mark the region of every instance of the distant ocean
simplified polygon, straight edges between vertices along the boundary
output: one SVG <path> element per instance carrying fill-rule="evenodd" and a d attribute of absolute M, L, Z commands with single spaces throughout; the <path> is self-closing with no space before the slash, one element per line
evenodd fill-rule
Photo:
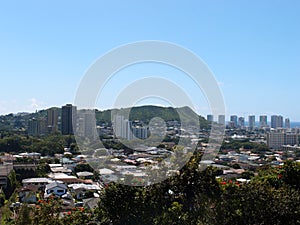
<path fill-rule="evenodd" d="M 291 122 L 291 128 L 299 127 L 300 129 L 300 122 Z"/>
<path fill-rule="evenodd" d="M 295 127 L 300 128 L 300 122 L 291 122 L 291 128 L 297 128 Z M 256 121 L 256 126 L 259 127 L 259 122 Z M 248 126 L 248 122 L 245 122 L 245 125 Z M 268 125 L 271 125 L 269 122 Z"/>

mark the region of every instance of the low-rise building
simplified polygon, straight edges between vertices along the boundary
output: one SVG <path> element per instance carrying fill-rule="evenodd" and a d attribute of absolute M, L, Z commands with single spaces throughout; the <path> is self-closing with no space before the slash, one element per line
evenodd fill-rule
<path fill-rule="evenodd" d="M 37 201 L 37 197 L 36 195 L 38 191 L 38 187 L 34 185 L 26 185 L 18 190 L 18 193 L 20 202 L 25 203 L 36 203 Z"/>
<path fill-rule="evenodd" d="M 11 173 L 13 170 L 13 165 L 11 164 L 7 164 L 3 165 L 0 165 L 0 188 L 2 188 L 6 189 L 7 187 L 8 181 L 8 177 Z"/>
<path fill-rule="evenodd" d="M 23 187 L 28 186 L 36 186 L 38 188 L 45 188 L 45 186 L 55 181 L 51 180 L 53 179 L 45 178 L 28 178 L 30 179 L 26 179 L 22 180 Z"/>
<path fill-rule="evenodd" d="M 54 182 L 52 183 L 51 183 L 47 185 L 46 185 L 44 197 L 47 198 L 53 194 L 59 197 L 61 197 L 67 193 L 67 186 L 64 184 L 58 182 Z"/>
<path fill-rule="evenodd" d="M 82 184 L 72 184 L 67 186 L 70 188 L 70 192 L 75 193 L 76 197 L 76 199 L 78 199 L 80 200 L 84 198 L 87 191 L 95 192 L 95 193 L 101 190 L 101 188 L 97 185 L 93 184 L 91 185 L 80 183 Z"/>

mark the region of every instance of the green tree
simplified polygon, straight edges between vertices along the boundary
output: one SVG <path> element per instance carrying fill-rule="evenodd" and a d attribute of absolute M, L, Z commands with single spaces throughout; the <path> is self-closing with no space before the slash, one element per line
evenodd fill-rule
<path fill-rule="evenodd" d="M 18 215 L 18 216 L 14 224 L 17 225 L 28 225 L 32 224 L 33 220 L 32 222 L 32 210 L 27 204 L 23 204 L 20 209 Z"/>
<path fill-rule="evenodd" d="M 81 172 L 89 172 L 93 173 L 94 171 L 94 169 L 88 164 L 78 164 L 74 169 L 74 170 L 76 173 Z"/>

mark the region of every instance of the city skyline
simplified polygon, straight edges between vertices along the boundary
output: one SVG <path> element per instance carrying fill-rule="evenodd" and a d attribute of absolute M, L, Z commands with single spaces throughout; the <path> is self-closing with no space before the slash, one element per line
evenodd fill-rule
<path fill-rule="evenodd" d="M 0 40 L 0 70 L 2 81 L 0 105 L 0 114 L 33 111 L 73 102 L 78 85 L 89 67 L 97 58 L 111 49 L 127 43 L 144 40 L 159 40 L 176 43 L 189 49 L 199 56 L 207 64 L 214 74 L 223 94 L 226 105 L 226 115 L 274 115 L 281 114 L 284 118 L 289 117 L 291 121 L 300 121 L 300 107 L 291 100 L 295 98 L 300 80 L 298 63 L 300 58 L 300 32 L 298 28 L 300 2 L 296 1 L 283 2 L 277 1 L 225 2 L 214 2 L 192 1 L 188 3 L 175 3 L 171 1 L 160 2 L 156 1 L 146 2 L 133 1 L 130 5 L 123 1 L 81 3 L 68 1 L 62 2 L 54 1 L 50 3 L 28 1 L 24 2 L 3 2 L 0 11 L 1 31 Z M 183 72 L 159 65 L 140 65 L 120 71 L 103 90 L 96 105 L 100 110 L 112 108 L 114 99 L 122 89 L 140 77 L 161 76 L 178 84 L 192 97 L 196 112 L 204 116 L 211 113 L 204 94 L 188 80 Z M 167 103 L 153 99 L 140 103 L 163 105 Z"/>
<path fill-rule="evenodd" d="M 272 115 L 257 115 L 249 114 L 246 118 L 245 113 L 243 116 L 236 114 L 227 115 L 221 114 L 215 115 L 209 114 L 205 115 L 201 114 L 197 114 L 210 122 L 217 122 L 221 124 L 227 125 L 233 122 L 234 127 L 238 127 L 249 126 L 253 128 L 257 125 L 264 127 L 269 124 L 271 128 L 284 127 L 286 123 L 288 128 L 294 123 L 299 123 L 300 126 L 300 121 L 295 121 L 290 119 L 290 117 L 285 117 L 280 114 Z M 63 113 L 63 111 L 67 111 L 66 114 L 70 114 L 74 113 L 74 109 L 76 112 L 80 112 L 80 116 L 85 116 L 86 113 L 91 114 L 95 110 L 103 111 L 107 110 L 122 109 L 120 108 L 111 108 L 102 110 L 97 108 L 90 109 L 82 108 L 78 109 L 76 105 L 72 105 L 72 103 L 66 103 L 65 105 L 59 106 L 53 106 L 48 108 L 44 108 L 36 111 L 36 112 L 44 110 L 47 110 L 47 120 L 50 130 L 55 130 L 58 128 L 54 126 L 55 122 L 57 125 L 57 118 L 56 120 L 53 118 L 58 117 L 57 113 L 57 109 L 61 109 Z M 18 112 L 12 114 L 16 115 L 26 113 L 30 114 L 35 112 Z M 155 106 L 168 108 L 168 106 L 154 105 L 142 105 L 145 106 Z M 70 107 L 73 109 L 73 112 L 68 112 Z M 4 116 L 9 114 L 0 114 L 0 116 Z M 64 124 L 70 124 L 72 123 L 69 121 Z M 68 125 L 66 127 L 70 126 L 72 125 Z M 70 131 L 66 131 L 67 133 Z M 70 128 L 67 129 L 70 130 Z"/>

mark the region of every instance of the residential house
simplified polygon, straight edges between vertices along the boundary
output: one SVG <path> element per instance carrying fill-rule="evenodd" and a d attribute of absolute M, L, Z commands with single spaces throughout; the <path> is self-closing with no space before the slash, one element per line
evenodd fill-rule
<path fill-rule="evenodd" d="M 90 172 L 78 172 L 77 175 L 78 178 L 83 179 L 93 179 L 93 176 L 94 174 Z"/>
<path fill-rule="evenodd" d="M 54 182 L 52 183 L 51 183 L 47 185 L 46 185 L 44 197 L 46 198 L 52 195 L 53 194 L 59 197 L 61 197 L 67 193 L 67 189 L 68 189 L 66 185 L 58 182 Z"/>
<path fill-rule="evenodd" d="M 72 184 L 67 186 L 70 188 L 71 193 L 75 193 L 77 199 L 81 200 L 81 199 L 85 198 L 85 193 L 89 191 L 92 192 L 96 193 L 101 190 L 99 186 L 94 184 L 93 185 L 89 185 L 85 184 L 81 183 L 83 184 Z"/>
<path fill-rule="evenodd" d="M 25 203 L 36 203 L 37 201 L 37 197 L 38 187 L 35 185 L 28 185 L 23 187 L 18 190 L 18 194 L 19 196 L 20 202 Z"/>
<path fill-rule="evenodd" d="M 53 180 L 48 178 L 28 178 L 30 179 L 26 179 L 22 180 L 22 183 L 24 187 L 27 186 L 35 186 L 40 189 L 44 189 L 48 184 L 53 182 Z"/>

